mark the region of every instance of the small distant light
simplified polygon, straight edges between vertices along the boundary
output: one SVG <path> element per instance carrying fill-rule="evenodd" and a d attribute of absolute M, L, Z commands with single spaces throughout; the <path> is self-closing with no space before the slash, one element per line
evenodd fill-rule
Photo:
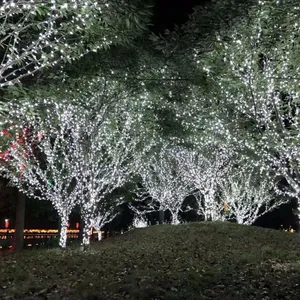
<path fill-rule="evenodd" d="M 8 229 L 9 227 L 9 223 L 10 225 L 9 219 L 5 219 L 5 228 Z"/>

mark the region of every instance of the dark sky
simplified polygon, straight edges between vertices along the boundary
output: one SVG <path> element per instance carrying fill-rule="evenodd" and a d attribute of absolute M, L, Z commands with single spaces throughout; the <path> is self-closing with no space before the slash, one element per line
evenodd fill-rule
<path fill-rule="evenodd" d="M 193 7 L 200 5 L 204 5 L 206 3 L 210 0 L 155 0 L 154 15 L 153 22 L 154 26 L 153 31 L 156 33 L 163 33 L 165 29 L 170 29 L 171 31 L 174 27 L 174 25 L 181 25 L 188 20 L 188 15 L 193 12 Z"/>

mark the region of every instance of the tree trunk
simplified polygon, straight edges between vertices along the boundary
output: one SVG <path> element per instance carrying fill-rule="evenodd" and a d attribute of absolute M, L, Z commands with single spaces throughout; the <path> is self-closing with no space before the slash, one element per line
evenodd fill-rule
<path fill-rule="evenodd" d="M 101 241 L 102 239 L 102 234 L 100 230 L 98 230 L 98 241 Z"/>
<path fill-rule="evenodd" d="M 24 245 L 24 231 L 25 213 L 26 197 L 22 192 L 18 192 L 17 197 L 16 217 L 15 228 L 15 233 L 13 239 L 12 247 L 13 251 L 20 251 L 23 249 Z"/>
<path fill-rule="evenodd" d="M 171 224 L 176 225 L 178 225 L 180 222 L 178 218 L 178 212 L 173 213 L 172 211 L 171 213 L 172 217 L 172 221 Z"/>
<path fill-rule="evenodd" d="M 164 210 L 160 210 L 159 213 L 159 224 L 163 224 L 164 222 L 165 217 L 165 213 Z"/>
<path fill-rule="evenodd" d="M 62 248 L 66 248 L 67 244 L 67 239 L 68 221 L 68 214 L 64 214 L 60 216 L 60 231 L 59 246 Z"/>
<path fill-rule="evenodd" d="M 243 225 L 244 223 L 244 218 L 238 215 L 237 217 L 236 215 L 236 222 L 239 224 Z"/>
<path fill-rule="evenodd" d="M 80 241 L 82 241 L 83 237 L 83 234 L 84 222 L 82 218 L 82 216 L 80 220 L 80 225 L 78 239 Z"/>
<path fill-rule="evenodd" d="M 90 233 L 90 229 L 84 229 L 83 232 L 82 246 L 82 250 L 84 251 L 88 251 L 90 248 L 90 239 L 91 235 Z"/>
<path fill-rule="evenodd" d="M 82 245 L 83 252 L 84 251 L 86 251 L 90 249 L 91 230 L 91 226 L 92 226 L 90 219 L 91 220 L 90 218 L 85 218 L 83 230 Z"/>

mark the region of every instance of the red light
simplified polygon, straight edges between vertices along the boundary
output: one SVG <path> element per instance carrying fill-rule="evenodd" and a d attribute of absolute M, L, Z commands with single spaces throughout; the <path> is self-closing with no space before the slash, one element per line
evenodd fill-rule
<path fill-rule="evenodd" d="M 2 132 L 3 134 L 9 136 L 7 137 L 11 137 L 11 135 L 7 129 L 4 129 Z"/>
<path fill-rule="evenodd" d="M 80 223 L 78 221 L 76 224 L 76 229 L 79 229 L 80 225 Z"/>
<path fill-rule="evenodd" d="M 9 223 L 10 225 L 9 219 L 5 219 L 5 228 L 8 229 L 9 227 Z"/>

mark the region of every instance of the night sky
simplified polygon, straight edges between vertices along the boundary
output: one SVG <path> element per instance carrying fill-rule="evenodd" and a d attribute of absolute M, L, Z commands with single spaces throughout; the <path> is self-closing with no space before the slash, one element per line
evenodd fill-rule
<path fill-rule="evenodd" d="M 188 19 L 188 15 L 193 12 L 193 7 L 200 5 L 204 5 L 206 3 L 210 0 L 155 0 L 154 15 L 152 22 L 154 26 L 152 30 L 155 33 L 163 33 L 165 29 L 173 30 L 175 25 L 179 26 L 185 23 Z"/>

